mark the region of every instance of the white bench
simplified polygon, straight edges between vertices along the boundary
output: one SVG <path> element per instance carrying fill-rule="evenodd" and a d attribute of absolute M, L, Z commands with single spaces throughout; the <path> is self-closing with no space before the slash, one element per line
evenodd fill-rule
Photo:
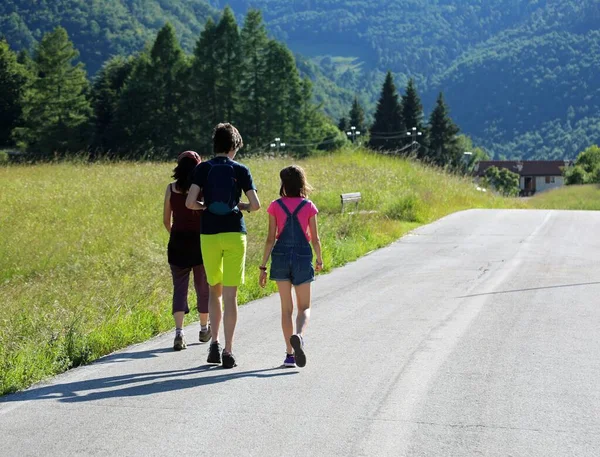
<path fill-rule="evenodd" d="M 341 194 L 341 197 L 342 213 L 344 213 L 345 207 L 348 204 L 353 203 L 355 204 L 355 208 L 358 208 L 358 204 L 361 200 L 361 193 L 359 192 L 354 192 L 356 193 L 351 193 Z"/>

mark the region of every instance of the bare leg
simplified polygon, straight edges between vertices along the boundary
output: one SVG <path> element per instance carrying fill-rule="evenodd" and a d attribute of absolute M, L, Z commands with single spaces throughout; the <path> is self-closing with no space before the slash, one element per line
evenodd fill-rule
<path fill-rule="evenodd" d="M 286 351 L 289 355 L 293 353 L 293 349 L 290 343 L 290 337 L 294 334 L 293 317 L 293 313 L 294 305 L 292 295 L 292 286 L 290 281 L 277 281 L 277 285 L 280 297 L 282 314 L 281 315 L 281 324 L 286 346 Z"/>
<path fill-rule="evenodd" d="M 210 286 L 209 291 L 209 312 L 211 324 L 211 328 L 212 342 L 214 343 L 219 341 L 219 333 L 222 317 L 222 308 L 221 308 L 223 289 L 222 284 L 218 284 L 214 286 Z"/>
<path fill-rule="evenodd" d="M 185 312 L 181 311 L 180 312 L 176 312 L 173 314 L 176 328 L 182 329 L 183 327 Z"/>
<path fill-rule="evenodd" d="M 232 352 L 232 348 L 235 329 L 237 321 L 237 315 L 238 311 L 237 302 L 237 287 L 233 286 L 223 286 L 224 316 L 223 320 L 224 322 L 225 344 L 224 351 L 230 353 Z M 211 318 L 211 323 L 212 322 L 212 315 Z"/>
<path fill-rule="evenodd" d="M 296 322 L 296 332 L 304 337 L 305 331 L 310 318 L 311 294 L 311 283 L 306 283 L 295 287 L 297 301 L 298 311 Z"/>

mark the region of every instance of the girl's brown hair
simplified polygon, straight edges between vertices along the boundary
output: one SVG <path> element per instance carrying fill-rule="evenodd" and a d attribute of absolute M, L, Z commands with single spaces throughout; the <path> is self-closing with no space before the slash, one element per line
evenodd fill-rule
<path fill-rule="evenodd" d="M 280 171 L 281 186 L 280 191 L 280 196 L 293 197 L 298 197 L 307 198 L 309 194 L 313 189 L 307 181 L 305 173 L 301 166 L 293 165 L 285 168 Z"/>

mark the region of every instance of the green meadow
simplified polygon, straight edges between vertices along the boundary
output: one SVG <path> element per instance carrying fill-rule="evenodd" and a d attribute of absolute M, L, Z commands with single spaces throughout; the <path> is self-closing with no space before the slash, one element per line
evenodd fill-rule
<path fill-rule="evenodd" d="M 529 204 L 534 208 L 541 209 L 558 209 L 581 210 L 600 210 L 600 185 L 594 184 L 584 185 L 568 186 L 549 191 L 536 195 L 529 200 Z"/>
<path fill-rule="evenodd" d="M 46 377 L 85 363 L 130 344 L 142 341 L 173 328 L 170 312 L 171 284 L 166 257 L 167 233 L 162 224 L 163 195 L 175 163 L 59 163 L 28 166 L 8 166 L 0 167 L 0 329 L 0 394 L 14 392 Z M 410 161 L 366 152 L 350 150 L 302 160 L 252 158 L 244 161 L 252 171 L 263 206 L 260 212 L 246 216 L 249 233 L 246 284 L 240 291 L 240 304 L 276 291 L 272 283 L 266 291 L 258 288 L 258 269 L 267 227 L 266 206 L 279 195 L 279 169 L 292 163 L 303 165 L 315 190 L 311 197 L 320 210 L 319 219 L 326 271 L 356 259 L 370 251 L 387 245 L 419 225 L 467 208 L 505 208 L 522 206 L 517 201 L 479 192 L 470 181 Z M 341 214 L 340 193 L 361 191 L 363 199 L 356 214 Z M 191 323 L 198 317 L 192 312 L 185 323 Z"/>

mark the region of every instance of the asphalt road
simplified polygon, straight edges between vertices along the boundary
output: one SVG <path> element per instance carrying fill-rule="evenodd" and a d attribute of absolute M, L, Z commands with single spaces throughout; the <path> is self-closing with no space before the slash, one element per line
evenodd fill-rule
<path fill-rule="evenodd" d="M 402 240 L 318 279 L 314 286 L 313 316 L 307 339 L 308 365 L 303 369 L 281 369 L 284 349 L 279 323 L 279 304 L 276 295 L 241 308 L 235 349 L 240 365 L 231 371 L 205 366 L 207 345 L 194 344 L 181 353 L 171 352 L 172 334 L 165 335 L 102 359 L 98 363 L 75 370 L 28 391 L 0 399 L 0 456 L 124 455 L 129 456 L 510 456 L 600 456 L 600 212 L 496 211 L 475 210 L 455 214 L 406 236 Z M 187 340 L 197 337 L 197 325 L 187 328 Z"/>

